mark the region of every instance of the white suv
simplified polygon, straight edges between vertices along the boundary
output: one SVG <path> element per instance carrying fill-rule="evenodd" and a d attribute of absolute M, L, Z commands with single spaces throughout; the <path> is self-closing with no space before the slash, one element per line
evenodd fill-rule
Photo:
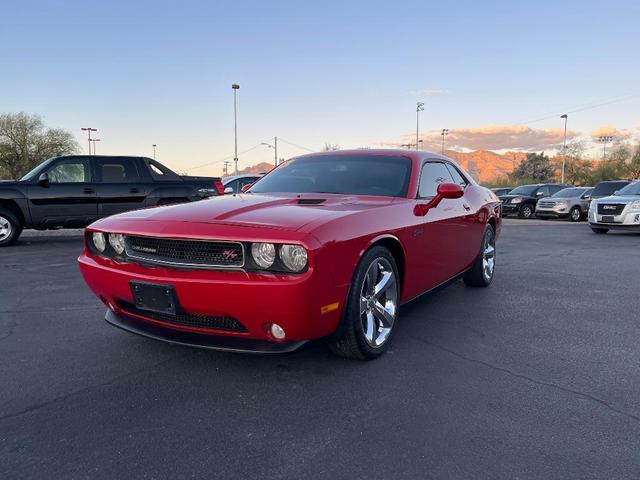
<path fill-rule="evenodd" d="M 611 196 L 600 198 L 591 202 L 588 214 L 588 218 L 591 229 L 596 233 L 601 234 L 607 233 L 611 229 L 626 229 L 640 231 L 640 181 L 634 181 L 616 192 Z"/>

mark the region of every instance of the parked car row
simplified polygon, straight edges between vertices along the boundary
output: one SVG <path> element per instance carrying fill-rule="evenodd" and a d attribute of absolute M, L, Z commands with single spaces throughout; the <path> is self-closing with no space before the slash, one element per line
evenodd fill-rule
<path fill-rule="evenodd" d="M 594 200 L 610 197 L 628 186 L 631 182 L 627 180 L 600 181 L 595 187 L 575 187 L 564 184 L 541 184 L 523 185 L 512 189 L 502 188 L 491 189 L 500 199 L 502 203 L 502 212 L 503 216 L 515 215 L 527 219 L 535 217 L 542 219 L 557 218 L 565 218 L 573 222 L 580 221 L 587 218 Z M 614 207 L 607 207 L 614 211 Z"/>

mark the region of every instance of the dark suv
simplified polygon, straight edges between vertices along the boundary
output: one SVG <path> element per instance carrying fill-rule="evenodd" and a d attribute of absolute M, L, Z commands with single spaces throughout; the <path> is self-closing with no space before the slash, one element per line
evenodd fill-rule
<path fill-rule="evenodd" d="M 499 197 L 502 202 L 502 212 L 503 216 L 518 214 L 519 217 L 528 219 L 533 217 L 535 212 L 536 206 L 539 199 L 551 196 L 561 190 L 570 186 L 565 184 L 534 184 L 532 185 L 522 185 L 510 191 L 507 195 L 503 195 Z"/>

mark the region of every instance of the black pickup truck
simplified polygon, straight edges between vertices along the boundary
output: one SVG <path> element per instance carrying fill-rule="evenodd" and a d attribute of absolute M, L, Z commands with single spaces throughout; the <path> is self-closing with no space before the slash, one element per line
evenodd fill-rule
<path fill-rule="evenodd" d="M 30 228 L 39 230 L 83 227 L 100 218 L 133 209 L 193 201 L 212 196 L 223 195 L 223 188 L 220 178 L 180 176 L 158 162 L 147 157 L 117 156 L 63 156 L 48 159 L 18 181 L 0 181 L 0 247 L 9 245 L 16 241 L 23 229 Z"/>

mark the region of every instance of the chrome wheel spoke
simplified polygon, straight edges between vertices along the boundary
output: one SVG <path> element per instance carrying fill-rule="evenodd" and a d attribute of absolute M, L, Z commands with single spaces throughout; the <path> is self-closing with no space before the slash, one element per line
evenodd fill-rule
<path fill-rule="evenodd" d="M 388 271 L 382 271 L 381 280 L 375 285 L 373 295 L 374 298 L 377 299 L 385 292 L 391 287 L 395 285 L 394 277 L 392 272 Z"/>
<path fill-rule="evenodd" d="M 369 307 L 369 302 L 367 297 L 361 296 L 360 299 L 360 314 L 362 315 L 368 311 Z"/>
<path fill-rule="evenodd" d="M 395 316 L 395 306 L 392 302 L 388 302 L 392 305 L 386 307 L 378 302 L 373 303 L 373 313 L 376 318 L 379 322 L 382 328 L 391 328 L 394 322 Z"/>
<path fill-rule="evenodd" d="M 370 296 L 373 294 L 377 278 L 378 268 L 377 264 L 372 264 L 369 268 L 366 275 L 366 281 L 365 286 L 367 295 Z"/>
<path fill-rule="evenodd" d="M 494 245 L 495 237 L 489 233 L 485 238 L 484 246 L 482 254 L 482 271 L 484 276 L 486 280 L 490 280 L 493 276 L 495 265 L 495 256 L 496 254 Z"/>
<path fill-rule="evenodd" d="M 367 341 L 371 343 L 375 342 L 376 333 L 377 327 L 375 319 L 373 314 L 370 310 L 365 314 L 366 322 L 365 330 L 364 334 Z"/>

